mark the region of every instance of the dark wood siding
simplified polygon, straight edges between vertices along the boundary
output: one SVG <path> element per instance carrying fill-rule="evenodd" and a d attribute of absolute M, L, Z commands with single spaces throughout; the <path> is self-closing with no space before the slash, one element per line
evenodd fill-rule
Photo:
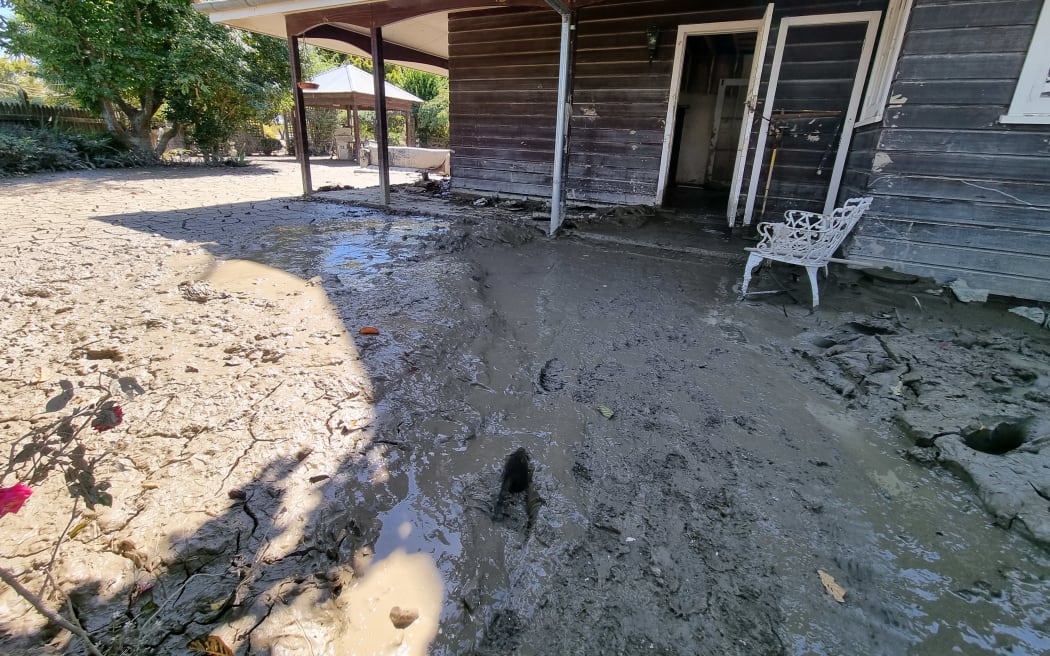
<path fill-rule="evenodd" d="M 558 75 L 558 54 L 560 35 L 560 17 L 552 10 L 525 11 L 509 9 L 452 14 L 449 20 L 450 136 L 454 189 L 531 196 L 549 196 L 551 190 Z"/>
<path fill-rule="evenodd" d="M 606 2 L 579 9 L 566 193 L 571 200 L 600 203 L 653 204 L 656 198 L 677 29 L 679 25 L 760 18 L 767 3 L 753 0 L 647 0 Z M 449 20 L 453 188 L 463 190 L 539 196 L 550 195 L 556 108 L 560 19 L 554 11 L 525 11 L 505 9 L 452 14 Z M 783 89 L 788 100 L 817 95 L 814 106 L 843 103 L 840 85 L 806 86 L 806 79 L 840 78 L 840 65 L 854 55 L 840 55 L 826 46 L 800 44 L 797 56 L 807 64 Z M 807 141 L 805 136 L 784 154 L 782 176 L 775 175 L 770 208 L 806 198 L 821 181 L 817 173 L 825 144 Z M 884 9 L 886 0 L 837 0 L 829 2 L 789 0 L 777 2 L 774 25 L 784 16 Z M 659 47 L 651 63 L 646 43 L 646 29 L 659 28 Z M 776 37 L 774 30 L 767 56 L 766 78 Z M 844 47 L 856 49 L 856 35 L 850 34 Z"/>
<path fill-rule="evenodd" d="M 916 0 L 891 93 L 896 99 L 887 110 L 882 125 L 861 129 L 852 153 L 843 195 L 868 193 L 876 197 L 871 211 L 860 225 L 849 247 L 850 256 L 946 281 L 956 278 L 998 294 L 1050 301 L 1050 125 L 1000 125 L 996 119 L 1007 111 L 1043 0 Z"/>

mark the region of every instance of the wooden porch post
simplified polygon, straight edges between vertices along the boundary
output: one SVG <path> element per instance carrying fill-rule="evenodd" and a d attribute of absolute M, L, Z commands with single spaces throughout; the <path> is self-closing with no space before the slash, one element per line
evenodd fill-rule
<path fill-rule="evenodd" d="M 383 204 L 389 206 L 390 200 L 389 158 L 388 141 L 388 122 L 386 112 L 385 79 L 382 33 L 382 27 L 372 26 L 371 32 L 375 106 L 375 128 L 379 159 L 380 184 Z"/>
<path fill-rule="evenodd" d="M 296 152 L 301 171 L 303 191 L 303 195 L 309 195 L 312 191 L 312 185 L 308 147 L 308 141 L 303 92 L 299 85 L 302 79 L 301 64 L 299 52 L 299 39 L 295 36 L 289 36 L 288 43 L 294 104 L 293 117 L 295 123 L 294 132 Z"/>

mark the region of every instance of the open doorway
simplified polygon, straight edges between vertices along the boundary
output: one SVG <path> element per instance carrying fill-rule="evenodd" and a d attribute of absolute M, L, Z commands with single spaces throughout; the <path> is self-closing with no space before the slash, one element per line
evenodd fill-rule
<path fill-rule="evenodd" d="M 686 37 L 672 143 L 668 185 L 664 200 L 665 205 L 698 211 L 724 214 L 727 207 L 737 151 L 738 139 L 745 114 L 745 102 L 757 37 L 756 31 L 735 33 L 698 35 Z"/>
<path fill-rule="evenodd" d="M 749 148 L 761 74 L 775 5 L 769 3 L 761 19 L 678 26 L 660 171 L 656 203 L 725 215 L 731 227 L 737 215 L 746 157 Z"/>

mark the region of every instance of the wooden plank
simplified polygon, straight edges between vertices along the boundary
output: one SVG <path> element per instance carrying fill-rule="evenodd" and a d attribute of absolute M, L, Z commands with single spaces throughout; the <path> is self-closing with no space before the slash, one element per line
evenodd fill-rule
<path fill-rule="evenodd" d="M 462 103 L 458 95 L 451 95 L 450 110 L 450 125 L 457 119 L 462 120 L 467 120 L 481 116 L 492 116 L 496 114 L 502 114 L 509 119 L 513 117 L 517 117 L 531 121 L 538 119 L 549 118 L 553 119 L 557 108 L 547 103 L 518 103 L 511 108 L 501 103 L 475 104 Z M 553 125 L 553 121 L 549 124 Z"/>
<path fill-rule="evenodd" d="M 1025 53 L 1032 36 L 1033 25 L 988 26 L 922 31 L 910 30 L 901 50 L 905 55 L 920 55 L 990 53 Z"/>
<path fill-rule="evenodd" d="M 459 145 L 454 142 L 452 157 L 453 165 L 459 156 L 478 158 L 489 158 L 499 160 L 505 160 L 509 159 L 528 162 L 553 162 L 553 151 L 542 151 L 514 149 L 510 150 L 493 148 L 483 148 Z"/>
<path fill-rule="evenodd" d="M 915 175 L 882 175 L 872 181 L 871 192 L 880 195 L 922 197 L 943 200 L 954 200 L 972 203 L 988 203 L 1011 204 L 1030 207 L 1050 208 L 1050 181 L 1039 183 L 1026 182 L 1022 183 L 993 180 L 971 180 Z M 1050 224 L 1045 224 L 1046 229 L 1050 230 Z"/>
<path fill-rule="evenodd" d="M 637 169 L 606 167 L 600 168 L 570 164 L 569 169 L 570 177 L 605 180 L 645 185 L 649 193 L 655 193 L 655 185 L 658 180 L 658 174 L 649 169 Z"/>
<path fill-rule="evenodd" d="M 499 80 L 500 88 L 509 91 L 532 91 L 537 90 L 552 91 L 556 93 L 558 80 L 554 78 L 507 79 Z M 491 91 L 495 81 L 488 79 L 482 80 L 459 80 L 449 81 L 450 92 L 462 92 Z"/>
<path fill-rule="evenodd" d="M 542 38 L 558 37 L 560 33 L 560 23 L 555 15 L 553 20 L 543 24 L 525 25 L 508 25 L 504 23 L 501 27 L 486 29 L 477 29 L 462 31 L 449 31 L 449 43 L 450 51 L 454 46 L 492 42 L 502 42 L 514 40 L 528 40 Z M 452 16 L 450 16 L 450 25 L 452 22 Z"/>
<path fill-rule="evenodd" d="M 513 105 L 521 103 L 530 104 L 554 104 L 557 98 L 557 89 L 530 89 L 528 90 L 499 90 L 477 91 L 460 91 L 456 94 L 461 101 L 474 105 L 490 104 L 499 105 Z M 513 113 L 513 106 L 507 109 Z"/>
<path fill-rule="evenodd" d="M 617 62 L 583 61 L 577 60 L 575 72 L 575 76 L 577 81 L 595 77 L 599 78 L 613 76 L 634 77 L 647 76 L 666 77 L 669 84 L 672 67 L 672 61 L 653 61 Z"/>
<path fill-rule="evenodd" d="M 886 252 L 881 257 L 866 252 L 850 243 L 845 246 L 848 257 L 869 261 L 876 266 L 887 266 L 897 271 L 933 279 L 941 285 L 962 277 L 972 288 L 989 290 L 990 293 L 1002 296 L 1026 298 L 1038 301 L 1050 301 L 1050 280 L 1023 277 L 963 269 L 957 267 L 931 266 L 894 258 L 894 252 Z"/>
<path fill-rule="evenodd" d="M 647 196 L 652 197 L 655 193 L 656 185 L 655 181 L 609 180 L 591 177 L 576 177 L 569 179 L 567 185 L 572 188 L 581 191 L 585 190 L 600 193 L 623 193 L 635 196 Z"/>
<path fill-rule="evenodd" d="M 1050 253 L 1050 231 L 1046 232 L 1015 230 L 968 225 L 948 224 L 880 218 L 866 219 L 856 228 L 856 234 L 870 239 L 901 240 L 917 242 L 1033 255 L 1045 257 Z"/>
<path fill-rule="evenodd" d="M 549 25 L 559 25 L 560 21 L 557 14 L 548 10 L 536 10 L 512 8 L 506 9 L 485 10 L 474 12 L 458 12 L 449 14 L 449 34 L 458 33 L 478 34 L 488 30 L 497 30 L 501 28 L 513 28 Z"/>
<path fill-rule="evenodd" d="M 632 130 L 597 128 L 593 128 L 586 125 L 574 125 L 573 132 L 573 142 L 579 144 L 602 143 L 624 143 L 654 145 L 662 146 L 663 136 L 663 131 L 658 129 L 646 130 Z"/>
<path fill-rule="evenodd" d="M 578 128 L 590 127 L 596 129 L 604 129 L 620 131 L 647 130 L 663 131 L 666 119 L 662 116 L 619 116 L 597 115 L 583 115 L 577 112 L 574 107 L 574 113 L 570 120 L 574 131 Z"/>
<path fill-rule="evenodd" d="M 502 194 L 529 197 L 549 198 L 551 192 L 550 185 L 538 185 L 515 182 L 492 181 L 469 178 L 461 175 L 454 170 L 451 180 L 451 187 L 453 191 L 470 192 L 485 194 Z"/>
<path fill-rule="evenodd" d="M 636 117 L 655 118 L 664 116 L 667 106 L 667 99 L 655 102 L 625 102 L 611 103 L 585 102 L 577 100 L 574 104 L 574 114 L 582 116 L 605 117 L 617 117 L 621 118 Z"/>
<path fill-rule="evenodd" d="M 521 79 L 541 79 L 558 78 L 558 66 L 557 62 L 538 65 L 519 65 L 510 60 L 502 60 L 490 62 L 487 66 L 484 62 L 475 62 L 471 65 L 453 59 L 450 63 L 450 80 L 469 80 L 478 79 L 495 81 Z"/>
<path fill-rule="evenodd" d="M 883 239 L 874 239 L 860 235 L 855 235 L 850 250 L 850 257 L 858 258 L 873 256 L 890 257 L 897 260 L 919 263 L 928 266 L 951 268 L 961 272 L 966 271 L 984 272 L 1038 279 L 1043 278 L 1050 265 L 1050 257 L 1038 256 L 1005 251 L 995 251 L 984 248 L 975 248 Z M 966 274 L 959 274 L 965 279 Z"/>
<path fill-rule="evenodd" d="M 950 129 L 939 130 L 925 129 L 901 130 L 884 130 L 878 146 L 883 151 L 901 151 L 951 153 L 965 153 L 997 155 L 1045 156 L 1050 154 L 1050 129 L 1039 132 L 1013 131 L 973 131 Z M 1050 162 L 1043 161 L 1046 174 L 1046 179 L 1050 179 Z"/>
<path fill-rule="evenodd" d="M 553 149 L 554 139 L 553 134 L 546 134 L 534 133 L 527 136 L 523 135 L 516 137 L 468 136 L 457 133 L 457 148 L 466 147 L 486 148 L 504 150 L 513 150 L 518 149 L 540 151 Z"/>
<path fill-rule="evenodd" d="M 501 181 L 509 183 L 518 183 L 536 186 L 545 186 L 549 188 L 552 183 L 552 173 L 532 173 L 520 171 L 507 171 L 484 168 L 474 168 L 457 165 L 455 171 L 456 176 L 472 180 Z"/>
<path fill-rule="evenodd" d="M 1008 78 L 1018 74 L 1024 61 L 1025 53 L 987 54 L 976 54 L 934 55 L 909 55 L 901 58 L 898 68 L 898 80 L 943 80 Z"/>
<path fill-rule="evenodd" d="M 891 107 L 886 110 L 884 120 L 888 128 L 929 128 L 952 127 L 960 129 L 971 129 L 987 127 L 1002 127 L 997 121 L 1006 108 L 1002 105 L 926 105 L 911 102 L 897 107 Z"/>
<path fill-rule="evenodd" d="M 1047 180 L 1047 161 L 1045 157 L 1030 157 L 1001 155 L 994 156 L 964 153 L 925 153 L 895 152 L 879 164 L 874 172 L 878 174 L 897 173 L 908 173 L 924 175 L 940 175 L 950 177 L 964 177 L 968 179 L 993 179 L 1023 181 L 1041 183 Z"/>
<path fill-rule="evenodd" d="M 892 86 L 891 95 L 906 98 L 908 102 L 935 105 L 958 105 L 962 104 L 983 105 L 1001 105 L 1004 109 L 1010 103 L 1016 84 L 1016 79 L 996 79 L 994 80 L 948 80 L 926 81 L 897 81 Z"/>
<path fill-rule="evenodd" d="M 924 5 L 921 1 L 914 4 L 910 19 L 910 30 L 942 29 L 1023 25 L 1034 25 L 1039 10 L 1040 0 L 1011 0 L 964 2 L 959 0 L 948 3 L 941 3 Z"/>
<path fill-rule="evenodd" d="M 518 38 L 513 38 L 496 41 L 482 41 L 470 43 L 463 43 L 449 46 L 449 58 L 492 56 L 498 56 L 511 54 L 516 56 L 528 53 L 540 53 L 557 52 L 560 44 L 560 34 L 556 31 L 550 36 L 524 39 Z"/>
<path fill-rule="evenodd" d="M 1006 204 L 978 203 L 920 197 L 903 197 L 883 195 L 876 195 L 873 203 L 872 216 L 882 216 L 901 220 L 932 221 L 999 228 L 1008 228 L 1024 230 L 1046 230 L 1050 222 L 1050 211 L 1045 207 L 1030 207 Z"/>
<path fill-rule="evenodd" d="M 526 53 L 519 56 L 514 56 L 507 61 L 512 61 L 514 65 L 524 66 L 543 65 L 548 65 L 553 62 L 557 64 L 558 51 L 550 51 L 552 52 L 530 53 Z M 484 56 L 459 57 L 457 63 L 460 66 L 467 66 L 482 67 L 486 65 L 486 62 L 493 62 L 493 56 L 482 55 Z"/>
<path fill-rule="evenodd" d="M 454 168 L 475 169 L 487 169 L 500 170 L 514 173 L 518 172 L 540 174 L 544 173 L 550 176 L 552 169 L 552 163 L 532 162 L 525 162 L 518 160 L 501 160 L 491 158 L 456 156 L 453 161 Z"/>
<path fill-rule="evenodd" d="M 489 124 L 485 125 L 467 124 L 465 121 L 463 125 L 458 125 L 455 130 L 456 135 L 461 138 L 490 139 L 511 139 L 520 138 L 522 134 L 522 126 L 520 123 L 516 125 L 512 124 Z M 553 132 L 554 128 L 552 124 L 550 127 L 551 139 L 553 139 Z"/>

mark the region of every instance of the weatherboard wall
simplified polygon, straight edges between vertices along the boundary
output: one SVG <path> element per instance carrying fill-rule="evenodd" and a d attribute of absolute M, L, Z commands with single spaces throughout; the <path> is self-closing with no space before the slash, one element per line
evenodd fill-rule
<path fill-rule="evenodd" d="M 997 119 L 1007 112 L 1043 0 L 916 0 L 891 90 L 891 101 L 881 124 L 860 129 L 856 135 L 843 195 L 865 193 L 875 197 L 872 209 L 862 221 L 849 248 L 849 257 L 947 281 L 960 277 L 970 285 L 998 294 L 1050 301 L 1050 125 L 1003 125 Z"/>
<path fill-rule="evenodd" d="M 638 2 L 607 2 L 581 8 L 577 15 L 566 192 L 569 198 L 582 203 L 653 204 L 656 199 L 678 25 L 760 19 L 767 2 L 645 0 Z M 449 21 L 451 109 L 450 133 L 454 188 L 459 190 L 547 197 L 551 191 L 557 96 L 560 19 L 554 11 L 502 9 L 451 14 Z M 817 108 L 844 105 L 848 98 L 848 70 L 860 46 L 857 30 L 825 28 L 791 44 L 806 67 L 794 67 L 783 80 L 777 100 L 783 107 Z M 809 203 L 813 191 L 825 187 L 829 167 L 822 166 L 834 128 L 825 124 L 819 140 L 812 139 L 812 132 L 792 134 L 778 156 L 779 164 L 772 179 L 768 210 Z M 846 0 L 822 2 L 778 1 L 763 79 L 768 80 L 777 25 L 784 16 L 884 9 L 886 0 Z M 652 27 L 659 29 L 658 46 L 651 61 L 645 32 Z"/>

